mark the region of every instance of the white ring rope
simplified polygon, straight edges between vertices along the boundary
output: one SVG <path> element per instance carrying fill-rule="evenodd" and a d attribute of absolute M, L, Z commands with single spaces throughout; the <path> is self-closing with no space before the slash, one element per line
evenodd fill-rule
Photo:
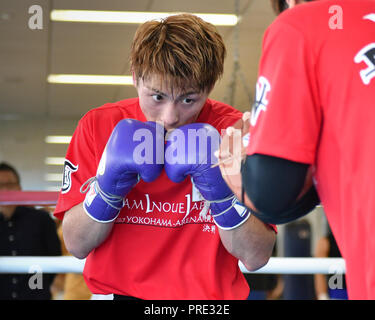
<path fill-rule="evenodd" d="M 248 271 L 240 261 L 239 266 L 243 273 L 279 274 L 345 274 L 345 262 L 343 258 L 285 258 L 271 257 L 267 265 L 253 272 Z M 85 261 L 76 258 L 72 256 L 44 257 L 10 257 L 4 256 L 0 258 L 0 273 L 82 273 Z"/>
<path fill-rule="evenodd" d="M 275 274 L 344 274 L 346 269 L 345 264 L 345 260 L 341 258 L 283 258 L 271 257 L 268 263 L 263 267 L 254 272 L 250 272 L 245 268 L 241 262 L 239 262 L 240 269 L 244 273 L 252 273 Z"/>

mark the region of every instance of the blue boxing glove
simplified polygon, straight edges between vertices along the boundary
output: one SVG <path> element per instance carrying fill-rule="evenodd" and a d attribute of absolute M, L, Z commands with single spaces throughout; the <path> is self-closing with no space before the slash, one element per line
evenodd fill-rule
<path fill-rule="evenodd" d="M 213 152 L 219 149 L 220 139 L 220 134 L 215 128 L 208 124 L 200 123 L 192 123 L 175 129 L 167 135 L 165 153 L 165 170 L 170 180 L 177 183 L 181 182 L 190 174 L 193 183 L 199 191 L 211 210 L 211 214 L 219 228 L 226 230 L 234 229 L 246 221 L 250 217 L 250 212 L 244 205 L 240 203 L 224 181 L 218 166 L 212 167 L 218 161 Z"/>
<path fill-rule="evenodd" d="M 137 120 L 129 119 L 124 119 L 118 123 L 113 130 L 104 150 L 95 176 L 89 179 L 81 188 L 81 192 L 87 192 L 83 205 L 86 213 L 94 220 L 102 223 L 113 222 L 124 205 L 124 199 L 131 189 L 142 179 L 147 182 L 152 182 L 159 176 L 163 168 L 164 154 L 164 128 L 155 123 L 147 122 L 141 122 Z"/>

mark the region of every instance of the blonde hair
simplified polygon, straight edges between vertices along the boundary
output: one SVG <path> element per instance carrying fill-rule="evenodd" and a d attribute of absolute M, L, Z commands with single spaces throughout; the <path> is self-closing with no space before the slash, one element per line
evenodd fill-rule
<path fill-rule="evenodd" d="M 192 14 L 177 14 L 169 17 L 161 21 L 150 21 L 143 24 L 137 29 L 132 43 L 130 55 L 130 61 L 131 71 L 134 72 L 136 79 L 146 80 L 151 77 L 157 76 L 161 81 L 171 88 L 183 89 L 187 87 L 202 91 L 210 91 L 214 86 L 216 82 L 223 74 L 224 61 L 226 54 L 226 49 L 222 38 L 215 27 L 211 24 Z"/>

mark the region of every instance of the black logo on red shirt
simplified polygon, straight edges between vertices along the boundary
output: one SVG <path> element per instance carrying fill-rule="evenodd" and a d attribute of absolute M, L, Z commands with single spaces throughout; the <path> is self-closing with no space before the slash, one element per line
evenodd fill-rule
<path fill-rule="evenodd" d="M 360 71 L 360 76 L 364 84 L 366 85 L 370 84 L 371 80 L 375 77 L 375 43 L 371 43 L 359 51 L 353 60 L 357 63 L 365 62 L 367 65 L 369 67 Z"/>
<path fill-rule="evenodd" d="M 72 173 L 77 171 L 78 169 L 78 165 L 76 166 L 72 164 L 69 160 L 65 159 L 64 166 L 63 176 L 63 180 L 62 184 L 61 193 L 68 193 L 71 188 L 72 183 L 71 176 Z"/>

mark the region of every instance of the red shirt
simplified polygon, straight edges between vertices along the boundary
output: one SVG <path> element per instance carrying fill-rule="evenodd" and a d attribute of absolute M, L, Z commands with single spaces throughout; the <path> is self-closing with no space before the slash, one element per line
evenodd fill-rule
<path fill-rule="evenodd" d="M 280 15 L 265 32 L 257 89 L 257 108 L 253 109 L 250 128 L 251 138 L 247 151 L 249 155 L 256 153 L 279 157 L 315 166 L 315 183 L 327 217 L 341 252 L 346 261 L 349 299 L 375 299 L 375 238 L 373 234 L 375 227 L 375 0 L 327 0 L 300 5 Z"/>
<path fill-rule="evenodd" d="M 210 214 L 205 220 L 198 216 L 203 207 L 203 201 L 196 201 L 191 182 L 188 178 L 178 184 L 171 182 L 163 169 L 161 176 L 151 184 L 141 181 L 130 192 L 108 238 L 87 257 L 83 274 L 89 288 L 93 293 L 100 294 L 112 293 L 137 297 L 143 299 L 246 299 L 249 294 L 249 287 L 238 265 L 238 260 L 227 252 L 220 240 L 218 230 Z M 78 190 L 85 181 L 96 174 L 96 170 L 106 143 L 115 125 L 122 119 L 129 118 L 147 121 L 139 106 L 138 98 L 103 105 L 90 111 L 81 119 L 73 136 L 65 158 L 70 161 L 69 168 L 64 175 L 64 185 L 54 215 L 61 219 L 66 211 L 84 200 L 85 195 Z M 210 123 L 220 132 L 241 118 L 242 114 L 230 106 L 208 99 L 196 122 Z"/>

